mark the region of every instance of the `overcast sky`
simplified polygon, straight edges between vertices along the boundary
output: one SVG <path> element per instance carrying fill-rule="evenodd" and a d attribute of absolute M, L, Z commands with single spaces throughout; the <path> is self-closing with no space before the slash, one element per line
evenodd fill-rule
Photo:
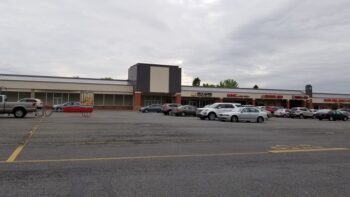
<path fill-rule="evenodd" d="M 110 77 L 117 79 L 127 79 L 127 69 L 138 62 L 178 65 L 182 68 L 183 84 L 191 84 L 193 78 L 198 76 L 204 82 L 217 83 L 221 80 L 231 78 L 239 82 L 240 86 L 250 88 L 257 84 L 263 88 L 303 89 L 306 84 L 313 84 L 314 91 L 329 92 L 350 93 L 350 0 L 344 0 L 141 0 L 0 0 L 0 73 L 13 74 L 91 77 L 95 78 Z"/>

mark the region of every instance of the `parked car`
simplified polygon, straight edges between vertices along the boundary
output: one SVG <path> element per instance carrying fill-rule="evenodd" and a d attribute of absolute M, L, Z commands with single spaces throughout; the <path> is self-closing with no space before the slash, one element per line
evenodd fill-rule
<path fill-rule="evenodd" d="M 350 118 L 350 112 L 346 111 L 338 110 L 336 110 L 342 113 Z"/>
<path fill-rule="evenodd" d="M 274 112 L 278 110 L 279 109 L 284 109 L 282 107 L 274 106 L 267 106 L 266 105 L 265 110 L 272 112 L 270 113 L 274 115 Z"/>
<path fill-rule="evenodd" d="M 327 113 L 325 113 L 321 114 L 318 118 L 320 120 L 327 119 L 331 121 L 340 120 L 346 121 L 350 118 L 347 115 L 339 111 L 335 110 L 332 110 Z"/>
<path fill-rule="evenodd" d="M 274 112 L 274 116 L 279 117 L 286 117 L 284 118 L 289 117 L 290 113 L 290 110 L 288 109 L 279 109 Z"/>
<path fill-rule="evenodd" d="M 332 110 L 329 109 L 321 109 L 317 110 L 314 114 L 314 118 L 318 118 L 317 119 L 324 114 L 326 114 Z"/>
<path fill-rule="evenodd" d="M 234 122 L 245 121 L 256 122 L 261 123 L 268 119 L 267 114 L 267 113 L 262 111 L 255 107 L 239 107 L 229 112 L 220 113 L 218 118 L 222 121 L 229 121 Z"/>
<path fill-rule="evenodd" d="M 311 112 L 308 108 L 304 107 L 295 107 L 291 109 L 290 113 L 290 117 L 293 118 L 297 117 L 302 119 L 307 118 L 314 118 L 314 116 L 313 112 Z"/>
<path fill-rule="evenodd" d="M 174 110 L 178 108 L 178 107 L 182 105 L 175 103 L 166 103 L 162 105 L 161 110 L 164 115 L 172 115 Z"/>
<path fill-rule="evenodd" d="M 74 106 L 79 106 L 81 105 L 80 102 L 72 101 L 68 102 L 62 104 L 54 105 L 53 107 L 53 111 L 59 112 L 63 112 L 63 108 L 65 107 Z"/>
<path fill-rule="evenodd" d="M 342 111 L 345 111 L 350 113 L 350 108 L 342 108 L 338 110 Z"/>
<path fill-rule="evenodd" d="M 179 116 L 196 116 L 196 113 L 197 107 L 190 105 L 182 105 L 184 106 L 180 106 L 174 110 L 174 115 Z"/>
<path fill-rule="evenodd" d="M 258 106 L 257 108 L 261 111 L 266 112 L 269 119 L 270 118 L 272 117 L 272 113 L 270 111 L 266 110 L 266 107 L 264 106 Z"/>
<path fill-rule="evenodd" d="M 43 103 L 40 99 L 34 98 L 22 98 L 24 99 L 20 99 L 20 100 L 16 102 L 26 102 L 35 103 L 37 107 L 37 109 L 42 109 L 43 107 Z"/>
<path fill-rule="evenodd" d="M 162 111 L 161 104 L 151 104 L 153 105 L 144 106 L 146 107 L 141 107 L 139 111 L 145 113 L 152 112 L 156 112 L 158 113 Z"/>
<path fill-rule="evenodd" d="M 196 114 L 196 116 L 203 120 L 207 118 L 209 119 L 207 120 L 215 120 L 218 116 L 218 114 L 231 111 L 235 108 L 243 106 L 239 103 L 215 103 L 205 108 L 198 108 Z"/>

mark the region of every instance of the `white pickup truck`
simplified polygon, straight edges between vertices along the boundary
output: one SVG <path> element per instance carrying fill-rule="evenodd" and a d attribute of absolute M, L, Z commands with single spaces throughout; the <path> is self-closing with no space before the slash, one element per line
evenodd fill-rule
<path fill-rule="evenodd" d="M 21 118 L 25 117 L 27 113 L 31 113 L 36 111 L 37 107 L 35 103 L 25 102 L 7 102 L 7 96 L 5 95 L 0 95 L 0 114 L 12 114 L 17 118 Z"/>

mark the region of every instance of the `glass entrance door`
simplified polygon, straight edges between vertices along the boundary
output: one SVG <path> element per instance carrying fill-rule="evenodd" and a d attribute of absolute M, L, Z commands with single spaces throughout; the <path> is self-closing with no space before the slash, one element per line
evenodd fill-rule
<path fill-rule="evenodd" d="M 62 104 L 62 97 L 54 97 L 53 100 L 53 104 L 55 105 Z"/>

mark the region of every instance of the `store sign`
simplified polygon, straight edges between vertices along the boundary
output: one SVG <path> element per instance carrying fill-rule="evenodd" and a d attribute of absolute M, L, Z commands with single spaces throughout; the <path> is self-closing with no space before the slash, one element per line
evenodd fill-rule
<path fill-rule="evenodd" d="M 308 99 L 308 96 L 292 96 L 292 99 L 295 100 L 301 100 Z"/>
<path fill-rule="evenodd" d="M 261 98 L 264 99 L 283 99 L 283 95 L 272 95 L 268 94 L 270 95 L 262 95 Z"/>
<path fill-rule="evenodd" d="M 250 98 L 250 96 L 246 95 L 239 95 L 235 93 L 228 93 L 227 96 L 229 98 Z"/>
<path fill-rule="evenodd" d="M 328 98 L 324 99 L 324 102 L 340 102 L 338 103 L 350 102 L 350 99 L 335 98 Z"/>
<path fill-rule="evenodd" d="M 228 92 L 227 97 L 236 97 L 238 95 L 234 93 L 229 93 Z"/>
<path fill-rule="evenodd" d="M 212 93 L 210 92 L 197 92 L 197 96 L 200 97 L 212 97 Z"/>

